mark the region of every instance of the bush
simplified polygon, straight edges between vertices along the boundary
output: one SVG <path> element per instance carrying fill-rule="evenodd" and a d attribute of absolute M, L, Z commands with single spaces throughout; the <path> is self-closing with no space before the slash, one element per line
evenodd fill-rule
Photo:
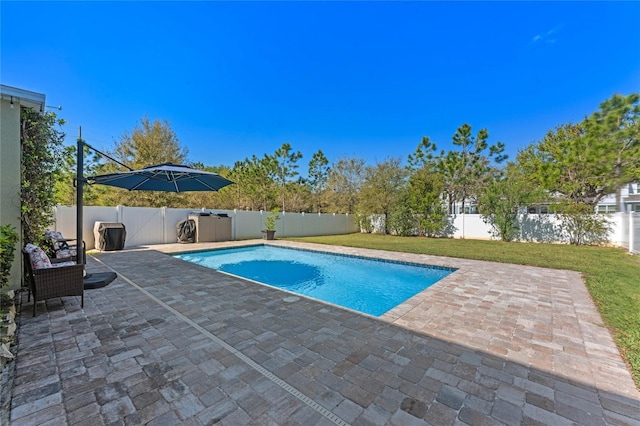
<path fill-rule="evenodd" d="M 362 214 L 356 214 L 356 220 L 360 228 L 361 232 L 370 233 L 374 232 L 374 225 L 370 217 L 366 215 Z"/>
<path fill-rule="evenodd" d="M 22 108 L 21 113 L 21 135 L 22 149 L 21 172 L 22 176 L 21 187 L 21 216 L 23 240 L 30 243 L 38 244 L 42 241 L 44 232 L 54 221 L 53 208 L 56 204 L 54 194 L 55 175 L 59 170 L 62 158 L 61 151 L 64 135 L 58 128 L 65 122 L 57 119 L 55 113 L 46 113 L 42 114 L 29 108 Z"/>
<path fill-rule="evenodd" d="M 0 287 L 3 287 L 7 285 L 12 264 L 14 260 L 14 254 L 17 241 L 18 243 L 19 236 L 12 225 L 0 226 Z"/>
<path fill-rule="evenodd" d="M 594 213 L 594 208 L 586 204 L 572 204 L 563 206 L 559 215 L 563 229 L 567 234 L 569 239 L 569 243 L 575 245 L 596 245 L 608 242 L 608 235 L 610 231 L 610 226 L 606 218 L 602 215 Z"/>
<path fill-rule="evenodd" d="M 389 228 L 393 234 L 403 236 L 411 236 L 416 235 L 417 221 L 415 216 L 409 205 L 402 200 L 389 217 Z"/>

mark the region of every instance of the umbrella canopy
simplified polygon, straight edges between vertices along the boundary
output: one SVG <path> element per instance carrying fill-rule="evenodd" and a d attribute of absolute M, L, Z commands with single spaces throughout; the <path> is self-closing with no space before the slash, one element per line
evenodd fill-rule
<path fill-rule="evenodd" d="M 194 169 L 186 166 L 169 163 L 164 163 L 137 170 L 99 175 L 87 178 L 88 183 L 114 186 L 132 190 L 142 190 L 172 192 L 197 191 L 216 191 L 226 186 L 235 183 L 217 174 Z"/>

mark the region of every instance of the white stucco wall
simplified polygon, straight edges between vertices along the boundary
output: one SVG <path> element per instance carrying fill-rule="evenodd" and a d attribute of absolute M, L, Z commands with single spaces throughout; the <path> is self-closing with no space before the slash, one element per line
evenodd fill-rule
<path fill-rule="evenodd" d="M 20 236 L 22 235 L 20 218 L 21 204 L 20 193 L 21 171 L 20 112 L 23 107 L 41 111 L 44 107 L 46 98 L 44 94 L 4 85 L 0 85 L 0 225 L 13 225 Z M 9 288 L 18 288 L 21 284 L 22 272 L 22 259 L 21 250 L 23 243 L 21 239 L 16 248 L 15 259 L 11 269 L 11 274 L 9 280 Z"/>
<path fill-rule="evenodd" d="M 14 108 L 10 108 L 10 100 L 1 99 L 0 104 L 0 225 L 13 225 L 19 233 L 20 227 L 20 135 L 20 106 L 14 102 Z M 11 270 L 9 285 L 13 289 L 19 287 L 21 279 L 21 256 L 19 251 L 21 244 L 16 247 L 16 259 Z"/>

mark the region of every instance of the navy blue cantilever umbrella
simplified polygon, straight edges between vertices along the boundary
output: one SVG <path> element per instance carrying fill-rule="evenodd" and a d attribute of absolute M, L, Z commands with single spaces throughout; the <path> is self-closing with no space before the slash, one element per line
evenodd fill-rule
<path fill-rule="evenodd" d="M 109 185 L 124 188 L 130 190 L 142 190 L 172 192 L 197 191 L 216 191 L 235 182 L 233 182 L 215 173 L 201 171 L 182 165 L 167 163 L 151 166 L 138 170 L 100 175 L 89 177 L 85 180 L 82 178 L 83 150 L 84 141 L 78 140 L 78 177 L 77 228 L 77 234 L 80 242 L 82 233 L 82 187 L 83 183 Z M 85 280 L 85 288 L 94 288 L 103 286 L 115 279 L 115 274 L 106 278 L 104 273 L 88 274 Z M 76 257 L 78 263 L 84 263 L 84 256 L 80 255 Z"/>
<path fill-rule="evenodd" d="M 146 167 L 142 169 L 94 176 L 87 179 L 89 183 L 120 187 L 130 190 L 140 190 L 174 192 L 197 191 L 216 191 L 226 186 L 235 183 L 217 174 L 194 169 L 186 166 L 168 163 Z"/>

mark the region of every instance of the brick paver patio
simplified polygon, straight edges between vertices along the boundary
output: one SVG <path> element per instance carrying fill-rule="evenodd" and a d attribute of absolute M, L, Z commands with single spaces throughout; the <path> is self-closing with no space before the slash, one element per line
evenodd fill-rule
<path fill-rule="evenodd" d="M 30 316 L 30 305 L 23 296 L 11 415 L 11 425 L 140 424 L 160 425 L 245 424 L 392 424 L 396 425 L 499 424 L 640 424 L 640 396 L 578 273 L 573 272 L 457 259 L 275 241 L 279 244 L 452 267 L 459 270 L 378 319 L 235 278 L 176 259 L 161 253 L 244 244 L 248 242 L 156 246 L 101 254 L 89 260 L 89 272 L 114 269 L 120 277 L 105 288 L 86 291 L 84 310 L 78 298 L 53 299 L 39 304 L 36 318 Z"/>

